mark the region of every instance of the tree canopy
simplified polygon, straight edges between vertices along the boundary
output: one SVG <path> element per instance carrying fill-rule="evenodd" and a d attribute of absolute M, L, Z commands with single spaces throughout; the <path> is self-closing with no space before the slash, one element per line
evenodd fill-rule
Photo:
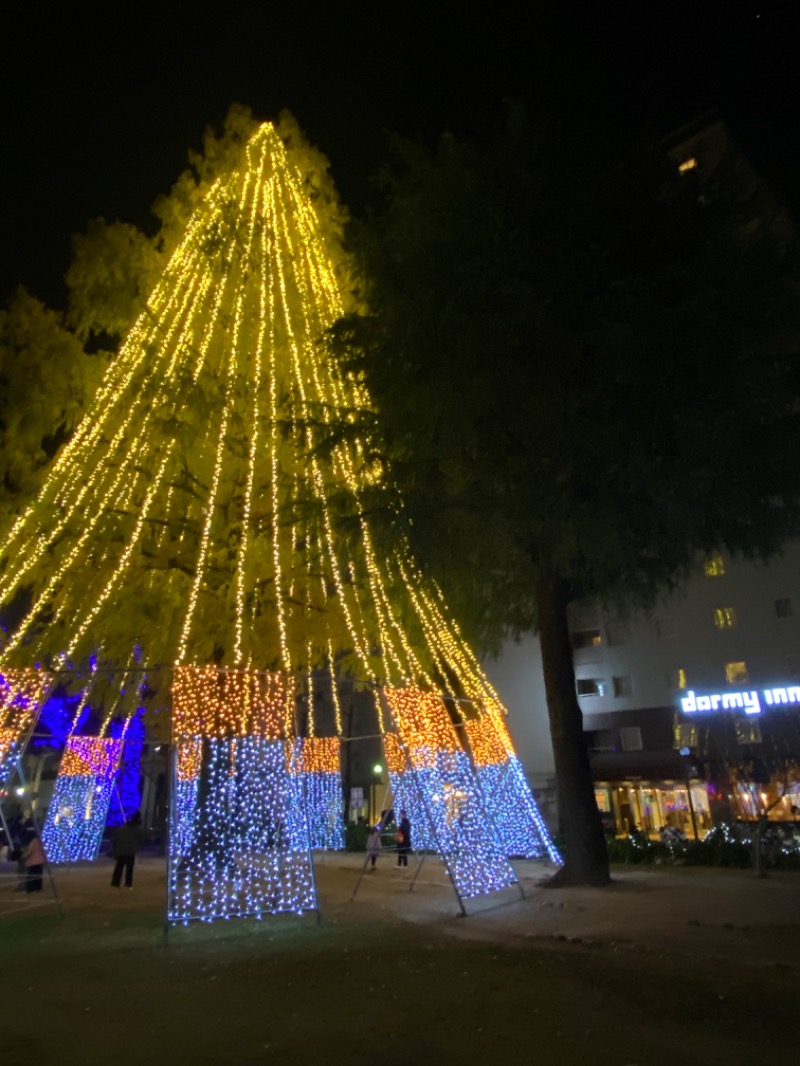
<path fill-rule="evenodd" d="M 75 335 L 64 324 L 62 315 L 47 308 L 24 289 L 18 289 L 5 310 L 0 310 L 0 511 L 13 512 L 34 494 L 48 463 L 62 443 L 69 438 L 83 413 L 106 365 L 103 354 L 88 355 Z"/>
<path fill-rule="evenodd" d="M 375 452 L 391 465 L 405 508 L 386 507 L 393 523 L 403 522 L 418 557 L 438 575 L 456 612 L 492 648 L 504 635 L 539 628 L 567 844 L 567 879 L 604 880 L 605 857 L 582 739 L 566 616 L 568 603 L 588 598 L 640 605 L 681 582 L 702 554 L 717 549 L 766 558 L 800 530 L 800 429 L 797 295 L 792 228 L 717 121 L 693 141 L 698 165 L 679 169 L 681 140 L 653 145 L 597 129 L 558 136 L 511 108 L 504 126 L 483 142 L 444 136 L 433 150 L 407 140 L 394 141 L 394 162 L 381 177 L 382 203 L 369 217 L 352 225 L 349 238 L 362 266 L 362 296 L 368 312 L 340 320 L 332 335 L 334 348 L 365 381 L 377 406 L 371 429 Z"/>

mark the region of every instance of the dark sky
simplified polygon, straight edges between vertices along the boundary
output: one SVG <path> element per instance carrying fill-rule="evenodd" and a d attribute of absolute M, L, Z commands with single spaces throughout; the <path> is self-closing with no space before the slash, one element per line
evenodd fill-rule
<path fill-rule="evenodd" d="M 0 299 L 21 283 L 53 306 L 64 304 L 62 277 L 70 259 L 70 236 L 97 215 L 147 225 L 149 205 L 173 184 L 207 125 L 219 125 L 231 102 L 247 103 L 259 118 L 272 118 L 288 106 L 310 138 L 328 157 L 343 200 L 357 211 L 367 193 L 367 177 L 381 159 L 383 128 L 431 136 L 444 127 L 468 133 L 491 119 L 505 96 L 520 98 L 533 108 L 556 109 L 564 124 L 591 99 L 609 100 L 608 109 L 627 109 L 656 133 L 664 133 L 716 105 L 753 162 L 795 211 L 800 199 L 798 36 L 790 0 L 760 4 L 739 0 L 556 3 L 481 3 L 471 15 L 464 4 L 239 3 L 222 1 L 207 13 L 196 4 L 103 5 L 90 14 L 35 4 L 3 18 L 2 92 L 4 183 Z"/>

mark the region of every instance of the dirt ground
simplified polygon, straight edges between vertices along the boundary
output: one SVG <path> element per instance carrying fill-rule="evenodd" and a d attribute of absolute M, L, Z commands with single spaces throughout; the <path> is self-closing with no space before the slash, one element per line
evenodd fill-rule
<path fill-rule="evenodd" d="M 426 859 L 410 892 L 415 867 L 400 871 L 383 855 L 376 873 L 364 876 L 354 897 L 364 856 L 321 855 L 315 865 L 320 914 L 178 927 L 164 937 L 165 873 L 163 859 L 140 859 L 133 891 L 110 889 L 110 862 L 57 871 L 63 918 L 46 890 L 35 909 L 13 887 L 10 866 L 0 880 L 1 1065 L 174 1064 L 338 1063 L 429 1064 L 508 1062 L 635 1066 L 740 1064 L 797 1051 L 800 1029 L 795 1010 L 800 985 L 800 874 L 774 874 L 760 881 L 750 871 L 641 868 L 615 868 L 613 885 L 603 889 L 547 889 L 538 884 L 548 870 L 535 862 L 515 863 L 525 899 L 515 887 L 490 900 L 467 901 L 468 917 L 460 917 L 458 902 L 438 860 Z"/>

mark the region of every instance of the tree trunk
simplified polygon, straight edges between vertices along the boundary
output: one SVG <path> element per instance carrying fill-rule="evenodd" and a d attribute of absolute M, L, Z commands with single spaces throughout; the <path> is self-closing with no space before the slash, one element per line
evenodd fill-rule
<path fill-rule="evenodd" d="M 596 803 L 588 754 L 584 740 L 582 714 L 577 700 L 572 652 L 567 619 L 567 592 L 564 582 L 557 577 L 542 577 L 538 590 L 538 614 L 546 696 L 554 755 L 562 827 L 565 835 L 565 864 L 549 882 L 553 885 L 607 885 L 610 880 L 608 857 L 601 819 Z"/>

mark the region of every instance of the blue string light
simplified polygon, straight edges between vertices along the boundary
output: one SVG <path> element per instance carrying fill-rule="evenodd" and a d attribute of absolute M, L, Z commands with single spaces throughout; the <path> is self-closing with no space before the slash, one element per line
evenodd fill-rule
<path fill-rule="evenodd" d="M 169 867 L 168 916 L 171 921 L 209 920 L 290 912 L 298 913 L 317 908 L 301 774 L 296 773 L 294 744 L 258 736 L 204 739 L 192 754 L 195 788 L 191 790 L 186 770 L 177 790 L 179 802 L 173 805 Z"/>
<path fill-rule="evenodd" d="M 98 852 L 108 810 L 122 746 L 121 739 L 76 737 L 70 737 L 66 745 L 53 795 L 42 832 L 42 842 L 49 860 L 53 863 L 63 863 L 94 859 Z"/>
<path fill-rule="evenodd" d="M 400 812 L 404 810 L 408 813 L 413 829 L 412 842 L 415 851 L 436 851 L 436 842 L 432 827 L 425 808 L 421 800 L 414 774 L 405 772 L 394 772 L 390 770 L 389 776 L 395 820 L 399 822 Z"/>
<path fill-rule="evenodd" d="M 143 720 L 144 708 L 138 707 L 128 722 L 124 720 L 114 720 L 110 726 L 111 737 L 120 738 L 124 736 L 124 746 L 106 823 L 110 827 L 122 825 L 132 813 L 140 809 L 142 796 L 141 773 L 141 762 L 146 730 Z"/>
<path fill-rule="evenodd" d="M 28 735 L 38 717 L 50 680 L 48 676 L 39 672 L 38 662 L 35 669 L 9 670 L 0 675 L 0 789 L 4 789 L 14 773 Z"/>
<path fill-rule="evenodd" d="M 484 803 L 483 797 L 466 753 L 426 747 L 408 752 L 413 768 L 408 775 L 413 778 L 421 802 L 429 817 L 436 850 L 446 862 L 455 887 L 463 899 L 503 889 L 517 882 L 516 876 L 505 854 L 505 850 Z M 417 845 L 412 824 L 412 844 L 416 849 Z"/>
<path fill-rule="evenodd" d="M 313 849 L 332 850 L 342 850 L 345 845 L 342 812 L 342 787 L 340 774 L 328 772 L 313 772 L 302 774 L 303 789 L 309 827 L 310 844 Z"/>
<path fill-rule="evenodd" d="M 497 827 L 507 856 L 530 858 L 546 858 L 558 865 L 563 861 L 550 836 L 539 811 L 518 758 L 510 754 L 504 763 L 476 767 L 477 778 L 485 799 L 486 805 Z"/>

